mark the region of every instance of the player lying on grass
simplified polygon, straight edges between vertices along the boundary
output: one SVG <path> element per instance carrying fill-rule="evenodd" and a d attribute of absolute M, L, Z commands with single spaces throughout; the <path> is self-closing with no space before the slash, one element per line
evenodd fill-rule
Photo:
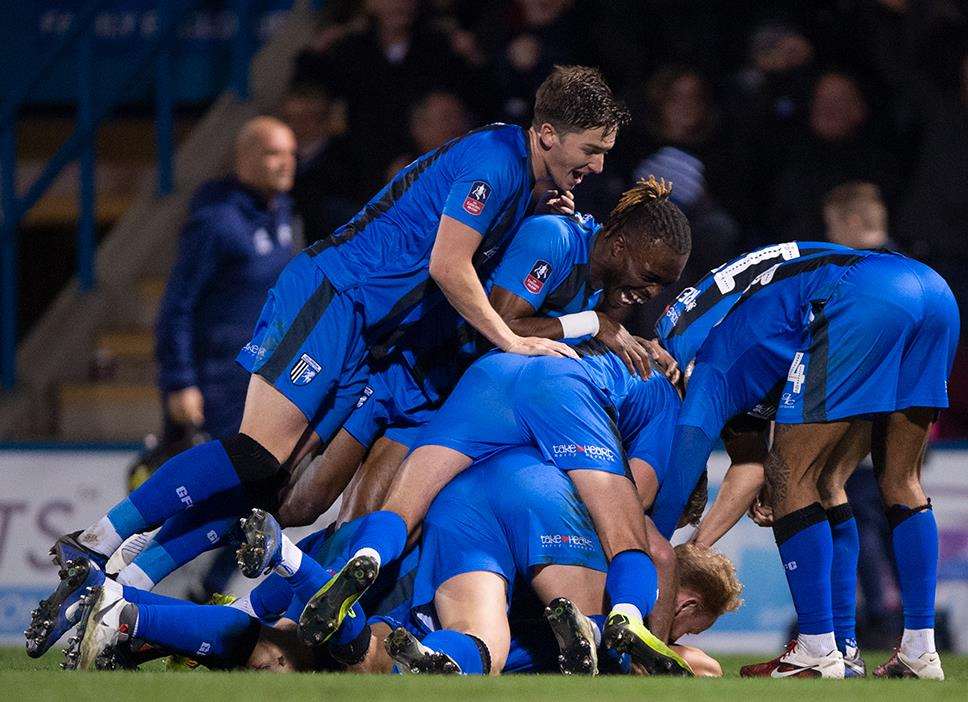
<path fill-rule="evenodd" d="M 490 303 L 516 333 L 555 339 L 594 336 L 622 358 L 631 371 L 646 376 L 649 366 L 648 353 L 620 324 L 633 306 L 655 296 L 663 281 L 656 271 L 661 271 L 669 255 L 656 244 L 649 215 L 655 194 L 666 187 L 652 179 L 640 182 L 624 193 L 602 227 L 589 216 L 544 215 L 528 218 L 517 233 L 487 283 Z M 330 507 L 343 491 L 372 445 L 374 449 L 360 472 L 366 488 L 351 491 L 358 499 L 344 499 L 343 511 L 350 519 L 378 508 L 391 479 L 413 444 L 417 434 L 450 392 L 464 370 L 483 349 L 460 321 L 446 324 L 435 318 L 418 325 L 401 339 L 398 352 L 376 363 L 355 410 L 319 459 L 297 479 L 281 504 L 278 515 L 283 526 L 310 524 Z"/>
<path fill-rule="evenodd" d="M 427 566 L 438 576 L 444 571 L 432 565 L 441 559 L 468 571 L 486 558 L 490 576 L 498 568 L 510 584 L 520 561 L 525 575 L 521 589 L 531 580 L 536 589 L 545 588 L 543 603 L 563 593 L 588 604 L 589 611 L 602 611 L 605 558 L 586 512 L 566 477 L 536 454 L 519 452 L 486 460 L 448 486 L 435 503 L 422 546 L 424 554 L 420 568 L 409 555 L 396 582 L 370 589 L 368 605 L 388 613 L 372 617 L 366 626 L 358 604 L 355 617 L 348 617 L 338 634 L 343 640 L 327 647 L 354 672 L 389 673 L 391 664 L 382 642 L 392 627 L 404 623 L 420 632 L 427 614 L 440 621 L 432 606 L 414 606 L 423 596 L 400 599 L 400 593 L 419 593 L 429 584 Z M 276 571 L 247 597 L 229 607 L 200 606 L 148 593 L 107 581 L 97 603 L 88 609 L 79 644 L 69 646 L 68 665 L 83 668 L 129 666 L 147 658 L 177 651 L 215 669 L 245 667 L 279 671 L 339 669 L 322 648 L 304 645 L 292 633 L 304 601 L 329 578 L 317 562 L 345 552 L 356 521 L 334 536 L 321 531 L 300 542 L 307 554 L 287 541 L 270 515 L 257 510 L 246 522 L 247 545 L 240 550 L 240 560 L 251 575 L 267 564 Z M 682 581 L 674 598 L 673 637 L 705 629 L 721 614 L 736 608 L 740 589 L 729 561 L 706 549 L 678 547 L 675 556 Z M 507 672 L 556 672 L 559 656 L 574 662 L 580 641 L 571 633 L 587 621 L 569 602 L 558 602 L 569 611 L 551 616 L 552 629 L 537 628 L 534 621 L 512 620 Z M 677 647 L 698 675 L 720 675 L 717 663 L 695 648 Z M 495 479 L 503 481 L 505 497 L 494 513 L 472 512 L 483 490 L 496 500 Z M 495 538 L 487 541 L 466 528 L 465 514 L 480 526 L 486 524 Z M 478 536 L 469 545 L 447 526 L 455 521 Z M 466 558 L 454 559 L 455 549 L 466 548 Z M 439 503 L 443 513 L 439 521 L 434 517 Z M 475 671 L 469 662 L 464 672 Z M 560 650 L 552 633 L 560 638 Z"/>
<path fill-rule="evenodd" d="M 747 675 L 844 677 L 844 662 L 834 634 L 831 587 L 833 537 L 817 486 L 829 458 L 849 451 L 856 420 L 870 421 L 873 456 L 893 533 L 906 626 L 899 651 L 878 671 L 884 675 L 944 678 L 933 640 L 934 606 L 937 560 L 937 527 L 918 477 L 927 432 L 938 408 L 947 406 L 946 383 L 958 335 L 957 308 L 948 286 L 932 269 L 898 254 L 808 243 L 786 244 L 755 252 L 720 270 L 712 282 L 727 294 L 704 305 L 694 304 L 690 311 L 697 321 L 714 309 L 719 318 L 697 350 L 677 431 L 670 477 L 660 488 L 655 507 L 664 515 L 675 515 L 697 476 L 701 474 L 716 437 L 730 418 L 760 406 L 776 406 L 774 439 L 765 467 L 778 546 L 798 615 L 799 636 L 778 659 L 743 669 Z M 766 257 L 777 262 L 740 286 L 738 281 Z M 679 315 L 702 291 L 682 295 L 671 315 Z M 668 532 L 669 521 L 656 525 Z"/>
<path fill-rule="evenodd" d="M 240 515 L 256 504 L 271 507 L 292 463 L 320 442 L 328 442 L 350 413 L 364 387 L 371 348 L 390 347 L 407 327 L 449 305 L 493 345 L 513 353 L 570 356 L 575 352 L 559 342 L 514 334 L 489 303 L 481 285 L 516 228 L 548 198 L 555 211 L 574 212 L 570 191 L 589 173 L 599 173 L 620 127 L 628 121 L 628 112 L 616 101 L 599 71 L 582 67 L 557 67 L 537 91 L 533 123 L 528 129 L 502 124 L 488 125 L 420 157 L 397 174 L 350 222 L 299 255 L 288 265 L 271 291 L 251 341 L 240 353 L 239 360 L 252 374 L 239 435 L 197 446 L 167 461 L 152 477 L 90 528 L 59 540 L 53 553 L 59 565 L 82 554 L 103 563 L 129 535 L 154 529 L 170 517 L 216 497 L 219 505 L 194 515 L 211 514 L 208 524 L 191 524 L 193 533 L 223 535 Z M 40 651 L 51 636 L 36 631 Z"/>

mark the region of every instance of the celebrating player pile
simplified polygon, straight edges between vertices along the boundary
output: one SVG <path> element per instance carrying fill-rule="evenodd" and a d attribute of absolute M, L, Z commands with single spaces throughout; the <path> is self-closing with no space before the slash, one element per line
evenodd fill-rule
<path fill-rule="evenodd" d="M 294 259 L 277 281 L 239 361 L 252 372 L 240 434 L 190 449 L 164 464 L 150 479 L 89 528 L 60 537 L 52 550 L 62 581 L 35 611 L 26 634 L 28 655 L 40 656 L 76 624 L 65 665 L 82 669 L 129 667 L 161 655 L 180 654 L 214 668 L 487 674 L 557 670 L 571 674 L 721 675 L 718 664 L 698 649 L 675 645 L 682 634 L 699 632 L 739 605 L 740 588 L 729 560 L 707 548 L 744 512 L 765 477 L 776 537 L 799 618 L 799 636 L 777 660 L 743 669 L 749 675 L 842 677 L 866 672 L 853 638 L 852 580 L 832 579 L 834 553 L 857 565 L 834 539 L 850 515 L 842 489 L 848 462 L 872 449 L 895 536 L 906 622 L 901 647 L 876 674 L 943 679 L 932 636 L 938 532 L 918 478 L 925 437 L 937 408 L 947 406 L 945 383 L 958 333 L 957 313 L 948 287 L 933 271 L 903 256 L 807 242 L 768 247 L 728 262 L 679 295 L 658 326 L 658 343 L 631 336 L 621 324 L 630 310 L 678 280 L 691 248 L 689 223 L 669 198 L 672 186 L 651 177 L 626 191 L 603 224 L 575 213 L 571 190 L 589 173 L 598 173 L 628 115 L 595 69 L 559 66 L 538 90 L 531 128 L 493 124 L 455 140 L 409 164 L 347 224 Z M 232 539 L 239 541 L 238 564 L 249 578 L 272 572 L 246 597 L 222 607 L 200 607 L 149 592 L 161 579 L 205 550 Z M 697 520 L 705 505 L 705 462 L 721 432 L 735 462 L 766 463 L 753 489 L 724 490 L 691 544 L 673 549 L 668 540 L 677 527 Z M 342 512 L 336 524 L 293 545 L 282 527 L 314 521 L 343 492 Z M 127 538 L 160 527 L 141 551 L 108 577 L 105 564 Z M 319 448 L 323 454 L 296 476 L 290 468 Z M 772 418 L 776 427 L 769 454 L 761 432 Z"/>

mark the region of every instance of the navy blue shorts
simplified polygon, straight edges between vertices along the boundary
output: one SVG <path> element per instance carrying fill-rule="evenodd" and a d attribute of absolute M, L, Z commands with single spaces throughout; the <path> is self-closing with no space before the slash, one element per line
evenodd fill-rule
<path fill-rule="evenodd" d="M 413 606 L 416 613 L 431 611 L 435 591 L 449 579 L 465 573 L 484 571 L 500 575 L 506 582 L 509 603 L 517 575 L 529 582 L 534 568 L 550 564 L 579 566 L 606 572 L 606 559 L 590 517 L 570 479 L 554 465 L 543 460 L 540 454 L 531 448 L 508 450 L 478 462 L 449 483 L 434 500 L 424 521 L 420 558 L 413 587 Z"/>
<path fill-rule="evenodd" d="M 323 442 L 328 442 L 344 422 L 358 401 L 368 375 L 367 361 L 368 353 L 363 337 L 364 321 L 362 303 L 355 298 L 356 290 L 338 292 L 308 255 L 302 252 L 288 264 L 269 293 L 250 341 L 240 352 L 236 359 L 246 370 L 259 375 L 276 388 L 300 410 Z"/>
<path fill-rule="evenodd" d="M 851 267 L 827 299 L 815 304 L 806 345 L 791 350 L 791 364 L 778 405 L 776 422 L 793 424 L 832 421 L 860 415 L 891 412 L 913 407 L 947 408 L 948 404 L 947 383 L 958 342 L 960 322 L 956 302 L 946 282 L 934 271 L 922 263 L 899 255 L 879 254 L 867 258 Z"/>

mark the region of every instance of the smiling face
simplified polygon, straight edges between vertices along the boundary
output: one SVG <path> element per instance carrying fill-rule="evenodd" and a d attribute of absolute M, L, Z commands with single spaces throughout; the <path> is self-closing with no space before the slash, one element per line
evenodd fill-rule
<path fill-rule="evenodd" d="M 605 239 L 602 243 L 605 247 L 600 266 L 601 281 L 609 305 L 615 307 L 641 304 L 658 296 L 664 288 L 678 280 L 688 259 L 688 253 L 678 254 L 665 244 L 657 241 L 633 251 L 620 233 Z"/>
<path fill-rule="evenodd" d="M 618 130 L 603 127 L 587 129 L 579 131 L 560 131 L 549 123 L 542 123 L 536 132 L 544 165 L 545 174 L 553 181 L 556 188 L 563 191 L 571 191 L 590 173 L 601 173 L 604 167 L 605 154 L 614 147 Z"/>

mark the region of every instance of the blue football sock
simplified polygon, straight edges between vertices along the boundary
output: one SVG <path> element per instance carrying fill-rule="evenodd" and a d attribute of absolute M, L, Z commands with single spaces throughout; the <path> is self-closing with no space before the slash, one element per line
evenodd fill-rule
<path fill-rule="evenodd" d="M 352 607 L 349 613 L 343 620 L 340 626 L 330 640 L 330 643 L 339 646 L 350 644 L 363 632 L 367 625 L 367 618 L 361 605 L 357 602 Z"/>
<path fill-rule="evenodd" d="M 287 610 L 294 597 L 294 593 L 287 580 L 277 573 L 271 573 L 249 593 L 249 602 L 256 616 L 262 619 L 277 619 Z"/>
<path fill-rule="evenodd" d="M 237 488 L 241 483 L 229 457 L 220 441 L 212 441 L 191 448 L 169 459 L 144 483 L 108 513 L 108 519 L 123 540 L 135 533 L 151 530 L 161 524 L 167 518 L 214 496 Z"/>
<path fill-rule="evenodd" d="M 304 553 L 301 559 L 299 567 L 294 574 L 285 579 L 294 594 L 296 599 L 306 603 L 321 588 L 329 581 L 333 573 L 325 569 L 312 557 Z"/>
<path fill-rule="evenodd" d="M 258 640 L 260 621 L 235 608 L 184 603 L 180 606 L 138 605 L 138 618 L 134 636 L 182 654 L 203 660 L 212 659 L 224 664 L 244 665 Z"/>
<path fill-rule="evenodd" d="M 248 499 L 241 488 L 236 488 L 202 503 L 193 509 L 169 517 L 141 553 L 131 561 L 155 584 L 181 566 L 191 561 L 199 555 L 220 545 L 224 536 L 234 529 L 239 517 L 248 506 Z"/>
<path fill-rule="evenodd" d="M 826 511 L 832 535 L 833 553 L 831 573 L 832 607 L 834 630 L 837 646 L 841 653 L 846 653 L 847 647 L 857 647 L 855 630 L 856 614 L 857 566 L 860 547 L 857 526 L 850 505 L 845 503 L 832 508 Z"/>
<path fill-rule="evenodd" d="M 400 556 L 406 544 L 408 534 L 406 524 L 399 515 L 391 511 L 380 510 L 363 517 L 362 522 L 353 540 L 349 553 L 354 554 L 362 548 L 372 548 L 379 554 L 382 569 Z"/>
<path fill-rule="evenodd" d="M 126 601 L 140 605 L 145 604 L 160 606 L 171 606 L 175 605 L 182 606 L 188 604 L 185 600 L 158 594 L 130 586 L 123 585 L 123 597 Z"/>
<path fill-rule="evenodd" d="M 832 607 L 831 572 L 833 553 L 831 530 L 825 513 L 820 503 L 813 503 L 776 521 L 773 527 L 775 537 L 798 618 L 799 633 L 809 635 L 829 634 L 834 631 Z"/>
<path fill-rule="evenodd" d="M 429 633 L 421 642 L 429 648 L 446 654 L 457 663 L 464 674 L 486 674 L 484 661 L 478 643 L 470 635 L 447 629 L 443 629 Z M 488 660 L 486 667 L 490 668 Z"/>
<path fill-rule="evenodd" d="M 608 567 L 605 588 L 612 607 L 621 604 L 630 604 L 636 607 L 644 619 L 650 612 L 657 598 L 658 578 L 655 566 L 650 556 L 639 550 L 627 550 L 614 555 Z"/>
<path fill-rule="evenodd" d="M 887 513 L 892 527 L 892 541 L 901 593 L 905 629 L 933 629 L 935 625 L 935 600 L 939 551 L 939 539 L 936 521 L 929 503 L 926 508 L 910 509 L 901 505 L 893 505 Z"/>

